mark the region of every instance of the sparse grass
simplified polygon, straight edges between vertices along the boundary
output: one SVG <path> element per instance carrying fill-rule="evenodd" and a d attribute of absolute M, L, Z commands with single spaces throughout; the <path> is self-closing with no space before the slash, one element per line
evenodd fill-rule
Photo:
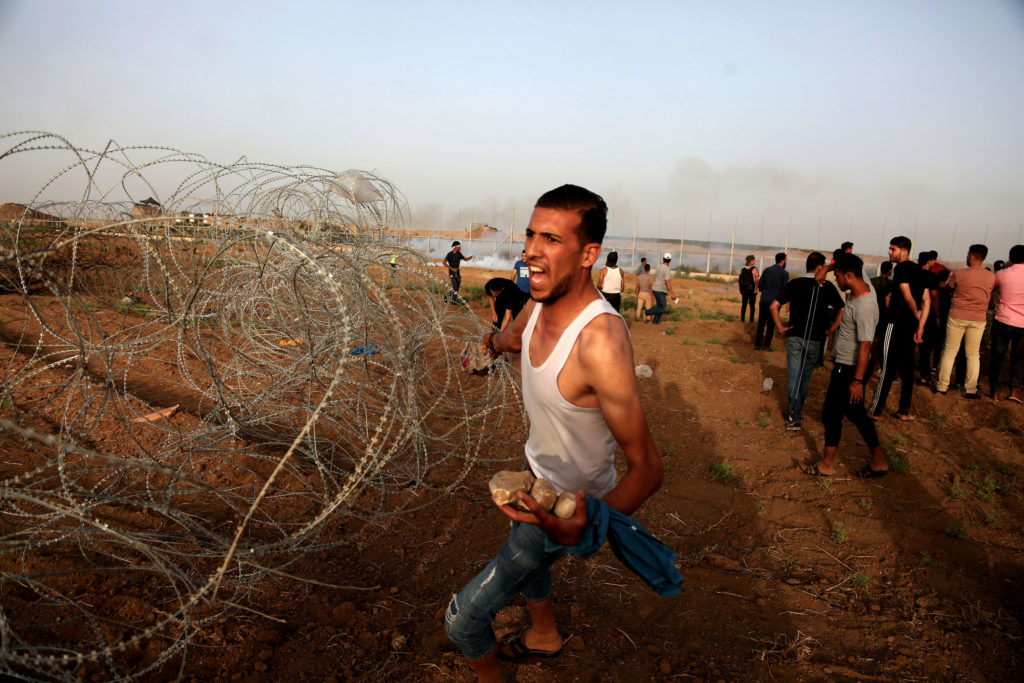
<path fill-rule="evenodd" d="M 898 474 L 907 474 L 909 471 L 909 461 L 906 457 L 895 454 L 885 456 L 889 471 Z"/>
<path fill-rule="evenodd" d="M 891 439 L 891 443 L 896 446 L 900 446 L 908 444 L 908 439 L 896 433 Z"/>
<path fill-rule="evenodd" d="M 768 410 L 761 409 L 758 413 L 756 420 L 756 424 L 763 429 L 767 428 L 771 425 L 770 414 Z"/>
<path fill-rule="evenodd" d="M 997 431 L 1004 433 L 1009 431 L 1009 425 L 1005 417 L 1006 416 L 1000 416 L 997 422 L 996 427 Z"/>
<path fill-rule="evenodd" d="M 965 525 L 962 521 L 957 521 L 946 526 L 944 530 L 947 535 L 953 538 L 962 539 L 968 538 L 968 531 Z"/>
<path fill-rule="evenodd" d="M 995 527 L 1000 526 L 1002 521 L 1001 515 L 995 509 L 989 509 L 984 511 L 984 520 L 987 525 Z"/>
<path fill-rule="evenodd" d="M 852 572 L 849 576 L 852 583 L 858 587 L 865 588 L 870 584 L 870 576 L 863 572 Z"/>
<path fill-rule="evenodd" d="M 872 504 L 870 500 L 864 499 L 859 499 L 857 502 L 858 505 L 863 511 L 867 512 L 871 510 Z"/>
<path fill-rule="evenodd" d="M 717 311 L 700 311 L 697 316 L 699 320 L 705 321 L 710 320 L 717 320 L 729 322 L 735 322 L 739 317 L 735 315 Z"/>
<path fill-rule="evenodd" d="M 666 326 L 663 332 L 665 335 L 670 336 L 675 335 L 676 331 L 675 327 L 670 325 Z"/>
<path fill-rule="evenodd" d="M 706 343 L 711 344 L 715 344 L 724 346 L 728 345 L 728 341 L 716 336 L 715 336 L 708 339 Z"/>
<path fill-rule="evenodd" d="M 460 294 L 466 301 L 471 302 L 486 296 L 484 285 L 470 284 L 464 287 L 460 290 Z"/>
<path fill-rule="evenodd" d="M 700 343 L 691 339 L 691 338 L 687 336 L 682 338 L 681 344 L 685 346 L 697 345 Z"/>
<path fill-rule="evenodd" d="M 762 513 L 765 509 L 765 505 L 764 501 L 758 500 L 754 502 L 754 508 L 757 513 Z"/>
<path fill-rule="evenodd" d="M 833 479 L 825 477 L 817 477 L 816 482 L 817 486 L 824 491 L 828 491 L 833 483 Z"/>
<path fill-rule="evenodd" d="M 954 483 L 950 490 L 950 498 L 954 500 L 958 500 L 964 497 L 965 493 L 959 483 Z"/>
<path fill-rule="evenodd" d="M 730 361 L 733 363 L 740 363 L 743 361 L 742 360 L 739 356 L 734 354 L 730 356 Z"/>
<path fill-rule="evenodd" d="M 727 483 L 733 481 L 737 475 L 732 465 L 726 460 L 709 463 L 708 467 L 713 479 Z"/>
<path fill-rule="evenodd" d="M 921 551 L 920 553 L 919 566 L 925 567 L 942 566 L 942 563 L 936 560 L 930 555 L 928 551 Z"/>
<path fill-rule="evenodd" d="M 849 536 L 844 524 L 839 521 L 833 522 L 833 528 L 830 536 L 831 540 L 837 544 L 841 544 L 846 542 L 849 540 Z"/>
<path fill-rule="evenodd" d="M 720 297 L 715 297 L 714 301 L 724 301 L 732 303 L 741 303 L 741 298 L 737 296 L 718 296 Z"/>
<path fill-rule="evenodd" d="M 621 310 L 626 313 L 632 312 L 636 312 L 637 302 L 635 296 L 631 295 L 623 295 L 621 302 Z"/>

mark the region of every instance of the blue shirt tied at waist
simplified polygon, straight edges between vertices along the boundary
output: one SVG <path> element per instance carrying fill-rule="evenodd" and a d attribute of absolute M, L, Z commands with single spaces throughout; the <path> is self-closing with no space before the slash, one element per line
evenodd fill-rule
<path fill-rule="evenodd" d="M 578 545 L 564 547 L 567 553 L 581 557 L 587 557 L 597 552 L 607 539 L 613 552 L 623 565 L 644 580 L 650 588 L 663 597 L 678 595 L 684 579 L 674 564 L 675 553 L 631 518 L 611 508 L 603 500 L 587 497 L 587 524 Z M 546 538 L 545 552 L 558 551 L 562 546 Z"/>

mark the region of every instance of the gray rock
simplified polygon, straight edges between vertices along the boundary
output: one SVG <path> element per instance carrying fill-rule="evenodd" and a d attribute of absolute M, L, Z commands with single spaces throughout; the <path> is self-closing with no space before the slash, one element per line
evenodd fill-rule
<path fill-rule="evenodd" d="M 532 487 L 529 492 L 531 497 L 545 510 L 549 511 L 555 506 L 558 495 L 553 485 L 547 479 L 538 479 L 533 482 Z"/>
<path fill-rule="evenodd" d="M 576 506 L 575 493 L 566 491 L 559 495 L 554 507 L 554 514 L 558 517 L 564 519 L 568 519 L 574 516 L 576 511 Z"/>
<path fill-rule="evenodd" d="M 489 483 L 489 487 L 492 499 L 499 506 L 519 501 L 516 495 L 518 491 L 529 492 L 536 478 L 528 470 L 518 471 L 500 471 L 493 476 Z"/>

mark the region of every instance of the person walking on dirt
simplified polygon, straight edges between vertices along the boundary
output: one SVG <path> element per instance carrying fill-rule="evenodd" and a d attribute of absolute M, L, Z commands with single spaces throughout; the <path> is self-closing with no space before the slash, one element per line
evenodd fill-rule
<path fill-rule="evenodd" d="M 663 255 L 663 262 L 656 269 L 652 285 L 652 292 L 656 302 L 656 307 L 645 310 L 645 315 L 653 316 L 652 324 L 659 324 L 663 313 L 667 312 L 667 296 L 671 295 L 675 304 L 679 302 L 674 293 L 671 281 L 672 277 L 670 266 L 671 254 L 666 251 Z"/>
<path fill-rule="evenodd" d="M 475 256 L 465 256 L 461 250 L 461 243 L 458 241 L 453 241 L 451 250 L 444 258 L 442 262 L 447 267 L 452 289 L 448 296 L 449 303 L 458 303 L 457 297 L 461 284 L 461 279 L 460 264 L 463 260 L 467 261 L 472 260 Z"/>
<path fill-rule="evenodd" d="M 748 303 L 750 311 L 750 322 L 754 322 L 755 306 L 758 290 L 758 284 L 759 276 L 757 267 L 754 265 L 755 259 L 755 255 L 747 255 L 745 265 L 741 270 L 738 281 L 741 298 L 741 312 L 740 323 L 744 322 Z"/>
<path fill-rule="evenodd" d="M 879 315 L 876 297 L 863 276 L 863 262 L 858 256 L 842 252 L 835 260 L 834 270 L 839 288 L 849 293 L 835 340 L 835 361 L 826 393 L 822 414 L 825 436 L 823 458 L 803 471 L 818 476 L 832 476 L 836 473 L 834 460 L 841 437 L 843 419 L 848 419 L 857 427 L 870 452 L 870 461 L 865 467 L 853 473 L 860 478 L 875 478 L 887 474 L 887 466 L 874 423 L 868 416 L 864 407 L 864 387 L 867 368 Z"/>
<path fill-rule="evenodd" d="M 807 276 L 790 281 L 771 305 L 770 310 L 776 326 L 786 336 L 786 347 L 788 382 L 787 391 L 786 430 L 799 431 L 802 427 L 802 408 L 807 396 L 811 374 L 817 366 L 822 353 L 826 335 L 837 329 L 844 304 L 835 287 L 822 281 L 818 278 L 825 269 L 825 256 L 819 252 L 811 252 L 806 259 Z M 789 324 L 783 324 L 780 315 L 781 307 L 789 303 Z"/>
<path fill-rule="evenodd" d="M 500 681 L 499 659 L 552 656 L 560 652 L 563 640 L 555 624 L 550 566 L 564 554 L 564 547 L 551 548 L 549 540 L 561 546 L 577 545 L 587 524 L 588 495 L 620 513 L 630 514 L 660 487 L 664 473 L 640 403 L 630 340 L 624 321 L 594 287 L 590 272 L 599 255 L 607 223 L 607 205 L 598 195 L 577 186 L 565 185 L 539 197 L 528 227 L 526 247 L 532 299 L 509 327 L 484 338 L 490 352 L 521 351 L 524 404 L 530 419 L 530 433 L 524 452 L 534 475 L 550 480 L 559 491 L 576 491 L 576 515 L 566 520 L 545 512 L 526 493 L 519 496 L 529 513 L 507 504 L 500 510 L 513 521 L 509 535 L 498 555 L 450 602 L 444 619 L 447 635 L 460 648 L 481 681 Z M 497 612 L 521 593 L 527 602 L 532 628 L 497 643 L 491 623 Z M 626 472 L 617 483 L 613 453 L 621 446 L 626 462 Z"/>
<path fill-rule="evenodd" d="M 899 407 L 894 417 L 903 421 L 911 420 L 910 411 L 915 379 L 914 354 L 915 345 L 921 341 L 930 314 L 930 300 L 925 291 L 925 283 L 920 266 L 909 257 L 912 246 L 911 240 L 904 236 L 897 236 L 890 241 L 889 254 L 890 260 L 895 264 L 893 280 L 890 293 L 887 298 L 886 329 L 883 335 L 881 377 L 868 413 L 876 418 L 881 415 L 894 378 L 899 372 L 901 385 Z"/>
<path fill-rule="evenodd" d="M 613 251 L 607 254 L 605 267 L 599 273 L 597 287 L 608 302 L 611 303 L 617 312 L 621 312 L 621 295 L 624 283 L 624 278 L 622 270 L 617 265 L 618 253 Z"/>
<path fill-rule="evenodd" d="M 637 305 L 635 315 L 636 320 L 645 322 L 649 322 L 646 313 L 646 309 L 653 306 L 655 301 L 652 289 L 653 277 L 650 272 L 650 265 L 644 262 L 642 274 L 638 275 L 636 279 L 636 293 Z"/>
<path fill-rule="evenodd" d="M 786 270 L 787 258 L 785 252 L 780 252 L 775 255 L 775 264 L 767 268 L 759 279 L 759 286 L 762 294 L 758 313 L 757 327 L 755 339 L 755 350 L 771 351 L 771 344 L 775 329 L 775 324 L 771 314 L 771 304 L 789 282 L 789 276 Z"/>

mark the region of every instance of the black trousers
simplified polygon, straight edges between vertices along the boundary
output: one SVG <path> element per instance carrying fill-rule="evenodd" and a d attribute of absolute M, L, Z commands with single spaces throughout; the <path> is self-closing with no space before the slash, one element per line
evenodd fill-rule
<path fill-rule="evenodd" d="M 745 322 L 744 321 L 748 304 L 749 305 L 750 315 L 750 322 L 754 322 L 755 314 L 755 304 L 757 296 L 756 292 L 748 294 L 741 292 L 741 322 Z"/>
<path fill-rule="evenodd" d="M 775 325 L 770 308 L 772 301 L 766 303 L 763 296 L 758 311 L 758 316 L 755 341 L 755 346 L 766 348 L 770 347 L 775 330 Z"/>
<path fill-rule="evenodd" d="M 822 420 L 825 430 L 825 447 L 839 446 L 844 416 L 855 425 L 869 448 L 873 449 L 880 444 L 874 423 L 868 415 L 864 405 L 863 396 L 860 402 L 851 403 L 849 397 L 849 389 L 855 373 L 855 366 L 836 363 L 833 367 L 822 410 Z"/>
<path fill-rule="evenodd" d="M 882 374 L 869 410 L 873 415 L 880 415 L 884 408 L 893 381 L 898 374 L 901 384 L 900 389 L 899 414 L 909 414 L 914 386 L 915 367 L 914 358 L 916 328 L 906 325 L 887 323 L 883 336 L 881 352 L 882 362 Z"/>

